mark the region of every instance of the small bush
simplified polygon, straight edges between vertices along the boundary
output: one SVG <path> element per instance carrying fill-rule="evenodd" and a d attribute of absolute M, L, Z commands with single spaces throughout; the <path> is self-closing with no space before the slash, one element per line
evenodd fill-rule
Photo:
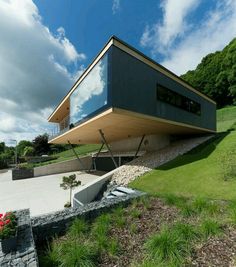
<path fill-rule="evenodd" d="M 181 206 L 181 212 L 184 217 L 190 217 L 196 215 L 196 212 L 191 204 L 192 203 L 187 203 Z"/>
<path fill-rule="evenodd" d="M 134 209 L 132 209 L 130 213 L 130 214 L 132 218 L 140 218 L 142 214 L 142 212 L 136 208 Z"/>
<path fill-rule="evenodd" d="M 121 228 L 123 228 L 126 224 L 126 220 L 124 214 L 124 210 L 122 206 L 117 207 L 116 209 L 114 209 L 112 213 L 113 223 L 117 226 Z"/>
<path fill-rule="evenodd" d="M 69 230 L 68 234 L 72 237 L 75 237 L 80 236 L 88 231 L 88 225 L 86 221 L 82 219 L 75 219 L 75 220 L 69 229 Z"/>
<path fill-rule="evenodd" d="M 60 262 L 60 258 L 62 254 L 62 248 L 61 244 L 57 242 L 55 240 L 50 243 L 52 244 L 47 244 L 47 247 L 45 253 L 40 256 L 39 255 L 39 260 L 40 266 L 48 267 L 59 266 Z"/>
<path fill-rule="evenodd" d="M 198 212 L 198 214 L 202 212 L 208 208 L 208 201 L 204 198 L 198 198 L 194 199 L 192 203 L 193 209 L 194 209 L 197 214 Z"/>
<path fill-rule="evenodd" d="M 143 207 L 148 210 L 151 209 L 151 200 L 149 196 L 142 196 L 140 199 L 140 203 L 142 203 Z"/>
<path fill-rule="evenodd" d="M 175 234 L 179 236 L 185 240 L 189 243 L 194 240 L 198 238 L 199 237 L 199 233 L 198 232 L 194 226 L 186 223 L 176 223 L 171 230 L 175 232 Z"/>
<path fill-rule="evenodd" d="M 82 243 L 78 241 L 74 240 L 75 241 L 64 242 L 62 246 L 62 253 L 60 260 L 60 266 L 66 266 L 64 267 L 71 266 L 76 266 L 93 267 L 97 266 L 97 265 L 99 254 L 98 250 L 96 246 L 88 242 L 84 242 Z"/>
<path fill-rule="evenodd" d="M 118 255 L 120 249 L 118 241 L 115 239 L 111 239 L 108 241 L 107 250 L 107 251 L 110 256 L 114 256 Z"/>
<path fill-rule="evenodd" d="M 133 235 L 134 234 L 138 232 L 138 228 L 136 224 L 135 223 L 131 223 L 130 226 L 130 231 Z"/>
<path fill-rule="evenodd" d="M 200 231 L 203 237 L 207 239 L 208 237 L 218 235 L 221 233 L 222 233 L 222 228 L 220 224 L 216 221 L 211 219 L 208 219 L 203 222 L 202 223 L 200 227 Z"/>
<path fill-rule="evenodd" d="M 92 235 L 96 241 L 99 249 L 102 250 L 106 250 L 108 242 L 108 232 L 110 228 L 111 224 L 111 216 L 108 214 L 103 214 L 97 218 L 93 224 L 92 229 Z"/>
<path fill-rule="evenodd" d="M 149 238 L 145 245 L 147 252 L 151 257 L 151 259 L 156 260 L 160 262 L 164 262 L 168 263 L 175 264 L 175 266 L 182 266 L 185 257 L 189 256 L 188 244 L 185 239 L 181 236 L 177 235 L 175 231 L 171 231 L 168 229 L 164 229 L 159 233 L 154 235 Z"/>

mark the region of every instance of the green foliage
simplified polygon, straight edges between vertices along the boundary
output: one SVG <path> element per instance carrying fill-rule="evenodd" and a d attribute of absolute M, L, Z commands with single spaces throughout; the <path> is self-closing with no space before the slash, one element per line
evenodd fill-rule
<path fill-rule="evenodd" d="M 113 221 L 115 224 L 117 226 L 121 228 L 123 228 L 126 224 L 126 220 L 124 214 L 124 210 L 122 206 L 118 206 L 120 207 L 115 208 L 112 213 Z"/>
<path fill-rule="evenodd" d="M 130 212 L 131 217 L 134 218 L 141 218 L 142 214 L 142 212 L 136 208 L 133 208 Z"/>
<path fill-rule="evenodd" d="M 99 249 L 102 250 L 102 251 L 107 249 L 109 245 L 108 239 L 109 241 L 108 232 L 109 231 L 111 224 L 111 216 L 108 214 L 103 214 L 97 218 L 94 223 L 92 227 L 92 234 L 96 241 Z"/>
<path fill-rule="evenodd" d="M 24 156 L 26 147 L 31 148 L 32 148 L 33 144 L 32 142 L 25 140 L 21 140 L 17 145 L 17 152 L 19 156 Z M 29 156 L 31 156 L 30 154 Z"/>
<path fill-rule="evenodd" d="M 219 222 L 215 220 L 211 219 L 205 219 L 207 220 L 203 221 L 200 227 L 200 231 L 203 236 L 203 237 L 207 238 L 211 236 L 220 235 L 218 234 L 222 233 L 222 228 Z"/>
<path fill-rule="evenodd" d="M 184 223 L 178 222 L 180 223 L 176 223 L 171 230 L 172 231 L 176 231 L 174 232 L 189 243 L 192 241 L 197 239 L 198 237 L 199 239 L 199 234 L 195 227 L 192 225 L 185 223 Z"/>
<path fill-rule="evenodd" d="M 188 246 L 188 242 L 181 236 L 175 231 L 170 231 L 170 229 L 165 228 L 167 229 L 163 229 L 160 233 L 156 234 L 155 234 L 148 239 L 145 246 L 148 254 L 150 257 L 156 261 L 169 263 L 174 264 L 176 265 L 174 266 L 183 266 L 184 258 L 186 258 L 189 254 Z"/>
<path fill-rule="evenodd" d="M 178 207 L 184 205 L 182 204 L 186 203 L 186 199 L 184 197 L 180 197 L 173 194 L 167 194 L 164 196 L 164 200 L 167 205 L 171 205 L 171 206 L 173 205 Z"/>
<path fill-rule="evenodd" d="M 138 228 L 136 223 L 131 223 L 129 229 L 130 227 L 130 231 L 133 235 L 134 234 L 138 232 Z"/>
<path fill-rule="evenodd" d="M 189 71 L 181 77 L 196 88 L 215 100 L 217 103 L 218 107 L 220 107 L 231 104 L 235 104 L 236 100 L 236 55 L 235 57 L 236 49 L 236 37 L 221 51 L 209 54 L 203 58 L 201 62 L 194 71 Z"/>
<path fill-rule="evenodd" d="M 16 216 L 13 212 L 9 212 L 5 214 L 6 215 L 0 214 L 0 239 L 6 239 L 10 237 L 15 235 L 16 233 L 17 224 L 17 220 Z"/>
<path fill-rule="evenodd" d="M 110 256 L 114 256 L 113 257 L 118 255 L 119 253 L 120 248 L 118 240 L 114 239 L 111 239 L 111 238 L 107 240 L 108 244 L 107 247 L 107 251 Z"/>
<path fill-rule="evenodd" d="M 73 240 L 75 241 L 64 242 L 62 245 L 62 251 L 61 249 L 62 254 L 60 260 L 60 266 L 63 267 L 74 266 L 89 267 L 93 267 L 97 266 L 97 264 L 99 253 L 96 247 L 91 242 L 87 241 L 82 242 L 82 243 L 78 240 Z"/>
<path fill-rule="evenodd" d="M 29 157 L 27 156 L 33 156 L 35 152 L 34 148 L 31 146 L 25 146 L 23 152 L 23 156 Z"/>
<path fill-rule="evenodd" d="M 33 147 L 36 155 L 38 155 L 49 154 L 50 152 L 50 144 L 48 142 L 48 135 L 46 134 L 42 134 L 44 135 L 38 135 L 33 141 Z"/>
<path fill-rule="evenodd" d="M 88 231 L 88 223 L 83 219 L 75 219 L 68 232 L 70 236 L 76 238 L 82 236 L 84 234 Z"/>
<path fill-rule="evenodd" d="M 0 154 L 5 152 L 5 149 L 6 147 L 4 142 L 0 142 Z"/>

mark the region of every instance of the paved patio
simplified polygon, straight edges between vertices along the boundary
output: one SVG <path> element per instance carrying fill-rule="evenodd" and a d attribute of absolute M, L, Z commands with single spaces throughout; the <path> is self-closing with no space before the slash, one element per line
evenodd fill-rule
<path fill-rule="evenodd" d="M 31 216 L 34 216 L 51 212 L 60 210 L 64 208 L 64 204 L 69 200 L 69 191 L 60 188 L 60 184 L 63 176 L 67 176 L 76 173 L 77 179 L 81 181 L 83 185 L 96 179 L 99 176 L 80 172 L 73 172 L 58 174 L 51 175 L 20 180 L 12 181 L 11 174 L 10 170 L 0 171 L 0 213 L 11 210 L 15 210 L 19 209 L 30 208 Z M 78 188 L 72 192 L 77 192 Z"/>

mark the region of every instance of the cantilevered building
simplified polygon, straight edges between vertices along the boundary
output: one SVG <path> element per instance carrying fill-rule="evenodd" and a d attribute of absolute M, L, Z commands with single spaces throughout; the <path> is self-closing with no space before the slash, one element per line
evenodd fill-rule
<path fill-rule="evenodd" d="M 167 145 L 172 135 L 201 134 L 216 132 L 216 103 L 208 97 L 195 89 L 173 73 L 116 37 L 112 37 L 102 50 L 84 72 L 47 120 L 58 125 L 58 131 L 50 139 L 50 143 L 62 144 L 68 142 L 75 144 L 100 143 L 106 141 L 115 150 L 135 150 L 141 137 L 145 136 L 142 146 L 143 150 L 156 149 Z"/>

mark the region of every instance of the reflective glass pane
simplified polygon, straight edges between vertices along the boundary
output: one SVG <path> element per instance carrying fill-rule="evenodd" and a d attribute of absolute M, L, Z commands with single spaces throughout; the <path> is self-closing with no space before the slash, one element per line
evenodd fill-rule
<path fill-rule="evenodd" d="M 75 90 L 70 97 L 70 123 L 74 124 L 80 121 L 87 116 L 101 108 L 107 104 L 107 55 L 105 55 L 94 67 L 88 74 Z"/>

